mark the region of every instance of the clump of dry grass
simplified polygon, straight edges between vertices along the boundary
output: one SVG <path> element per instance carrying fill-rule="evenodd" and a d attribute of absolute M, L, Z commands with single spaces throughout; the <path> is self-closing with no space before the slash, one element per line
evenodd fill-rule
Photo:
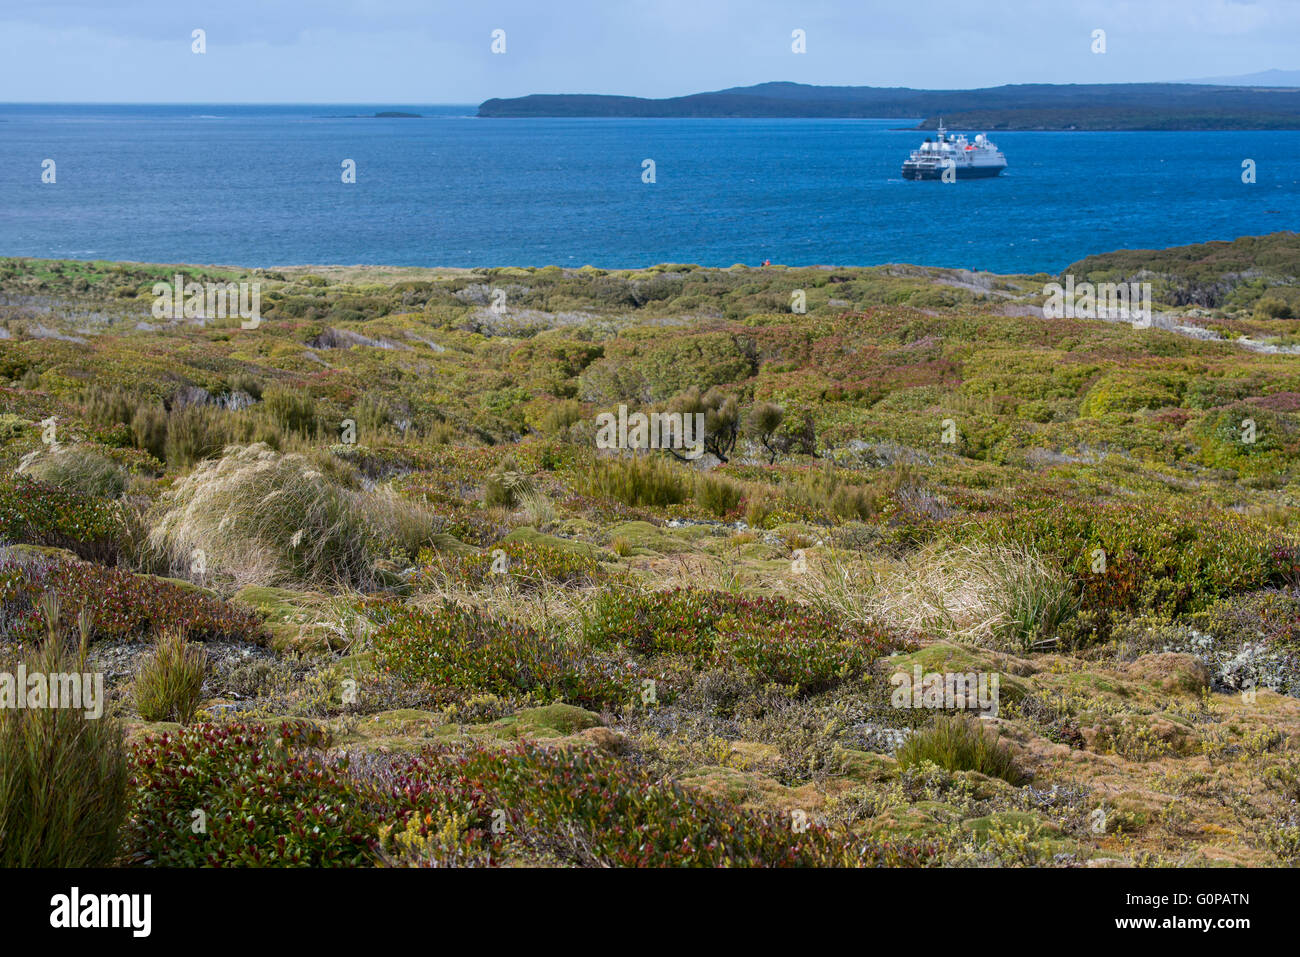
<path fill-rule="evenodd" d="M 518 497 L 528 524 L 540 531 L 543 531 L 555 524 L 559 516 L 553 500 L 544 493 L 536 489 L 529 489 L 519 493 Z"/>
<path fill-rule="evenodd" d="M 790 574 L 788 586 L 793 595 L 825 612 L 847 621 L 884 623 L 907 632 L 1021 651 L 1052 642 L 1059 627 L 1077 611 L 1077 593 L 1071 578 L 1026 546 L 978 546 L 933 544 L 900 559 L 880 560 L 870 564 L 850 562 L 837 553 L 809 556 L 804 571 Z"/>
<path fill-rule="evenodd" d="M 150 533 L 150 543 L 174 568 L 189 569 L 200 555 L 208 573 L 227 576 L 239 584 L 279 585 L 294 584 L 371 587 L 380 577 L 375 562 L 398 552 L 412 554 L 432 537 L 432 518 L 422 507 L 385 488 L 363 490 L 341 462 L 318 462 L 301 453 L 280 454 L 261 444 L 228 447 L 220 459 L 204 462 L 174 486 L 164 499 L 164 511 Z"/>
<path fill-rule="evenodd" d="M 420 594 L 408 602 L 418 607 L 432 608 L 451 603 L 466 608 L 477 608 L 494 620 L 514 620 L 542 632 L 562 631 L 574 628 L 581 618 L 581 609 L 591 600 L 597 588 L 539 579 L 524 588 L 518 579 L 508 574 L 488 576 L 482 584 L 475 586 L 456 573 L 449 563 L 438 561 L 425 568 L 420 583 Z"/>
<path fill-rule="evenodd" d="M 52 449 L 27 461 L 20 470 L 41 482 L 96 497 L 119 498 L 126 492 L 128 481 L 127 473 L 121 466 L 90 448 L 76 446 L 65 448 Z"/>

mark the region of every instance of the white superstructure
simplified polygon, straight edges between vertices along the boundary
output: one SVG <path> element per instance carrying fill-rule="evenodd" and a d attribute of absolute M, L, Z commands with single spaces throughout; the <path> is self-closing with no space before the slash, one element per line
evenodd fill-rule
<path fill-rule="evenodd" d="M 909 158 L 903 165 L 902 174 L 905 179 L 940 179 L 946 169 L 952 169 L 958 179 L 997 176 L 1007 165 L 1004 154 L 982 133 L 977 135 L 972 144 L 964 134 L 955 136 L 948 134 L 940 119 L 936 140 L 927 139 Z"/>

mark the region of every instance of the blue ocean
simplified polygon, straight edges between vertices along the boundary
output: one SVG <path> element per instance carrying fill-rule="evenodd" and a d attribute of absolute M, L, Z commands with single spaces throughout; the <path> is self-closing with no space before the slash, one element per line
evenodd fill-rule
<path fill-rule="evenodd" d="M 1009 272 L 1055 272 L 1086 255 L 1122 248 L 1153 248 L 1300 228 L 1300 132 L 1022 132 L 990 134 L 1010 164 L 1000 178 L 952 183 L 903 181 L 899 166 L 925 136 L 900 120 L 590 119 L 478 119 L 471 106 L 206 106 L 0 105 L 0 255 L 243 265 L 364 264 L 471 267 L 548 265 L 628 268 L 663 262 L 869 265 L 897 262 Z M 1256 183 L 1242 183 L 1243 161 L 1254 160 Z M 355 161 L 356 183 L 343 183 L 343 161 Z M 374 118 L 382 111 L 419 113 L 421 118 Z M 41 182 L 46 159 L 54 160 L 55 183 Z M 643 161 L 654 160 L 655 183 L 643 182 Z"/>

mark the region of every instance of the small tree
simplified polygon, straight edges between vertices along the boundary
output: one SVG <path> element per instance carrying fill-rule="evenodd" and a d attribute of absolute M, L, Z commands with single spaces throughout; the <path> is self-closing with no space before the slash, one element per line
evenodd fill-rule
<path fill-rule="evenodd" d="M 780 406 L 767 402 L 762 402 L 751 408 L 746 421 L 746 431 L 756 437 L 769 454 L 769 465 L 774 464 L 779 452 L 773 443 L 776 433 L 784 419 L 784 411 Z"/>
<path fill-rule="evenodd" d="M 775 437 L 774 446 L 784 454 L 802 454 L 816 457 L 817 434 L 812 415 L 809 411 L 804 411 L 801 419 L 796 422 L 787 416 Z"/>
<path fill-rule="evenodd" d="M 673 404 L 672 411 L 692 415 L 699 413 L 704 414 L 704 429 L 703 444 L 705 451 L 711 453 L 722 463 L 728 462 L 728 456 L 734 448 L 740 431 L 740 416 L 738 400 L 734 394 L 725 393 L 715 386 L 702 396 L 697 388 L 693 388 L 682 396 Z M 685 461 L 685 457 L 670 449 L 674 456 Z"/>

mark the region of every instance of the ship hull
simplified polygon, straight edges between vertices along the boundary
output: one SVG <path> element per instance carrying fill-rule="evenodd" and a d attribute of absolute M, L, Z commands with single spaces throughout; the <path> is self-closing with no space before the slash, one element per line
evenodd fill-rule
<path fill-rule="evenodd" d="M 938 180 L 942 178 L 943 168 L 932 166 L 920 166 L 907 163 L 902 167 L 902 175 L 905 180 Z M 1006 166 L 975 166 L 971 167 L 955 167 L 955 174 L 957 179 L 976 179 L 996 177 L 1004 170 Z"/>

